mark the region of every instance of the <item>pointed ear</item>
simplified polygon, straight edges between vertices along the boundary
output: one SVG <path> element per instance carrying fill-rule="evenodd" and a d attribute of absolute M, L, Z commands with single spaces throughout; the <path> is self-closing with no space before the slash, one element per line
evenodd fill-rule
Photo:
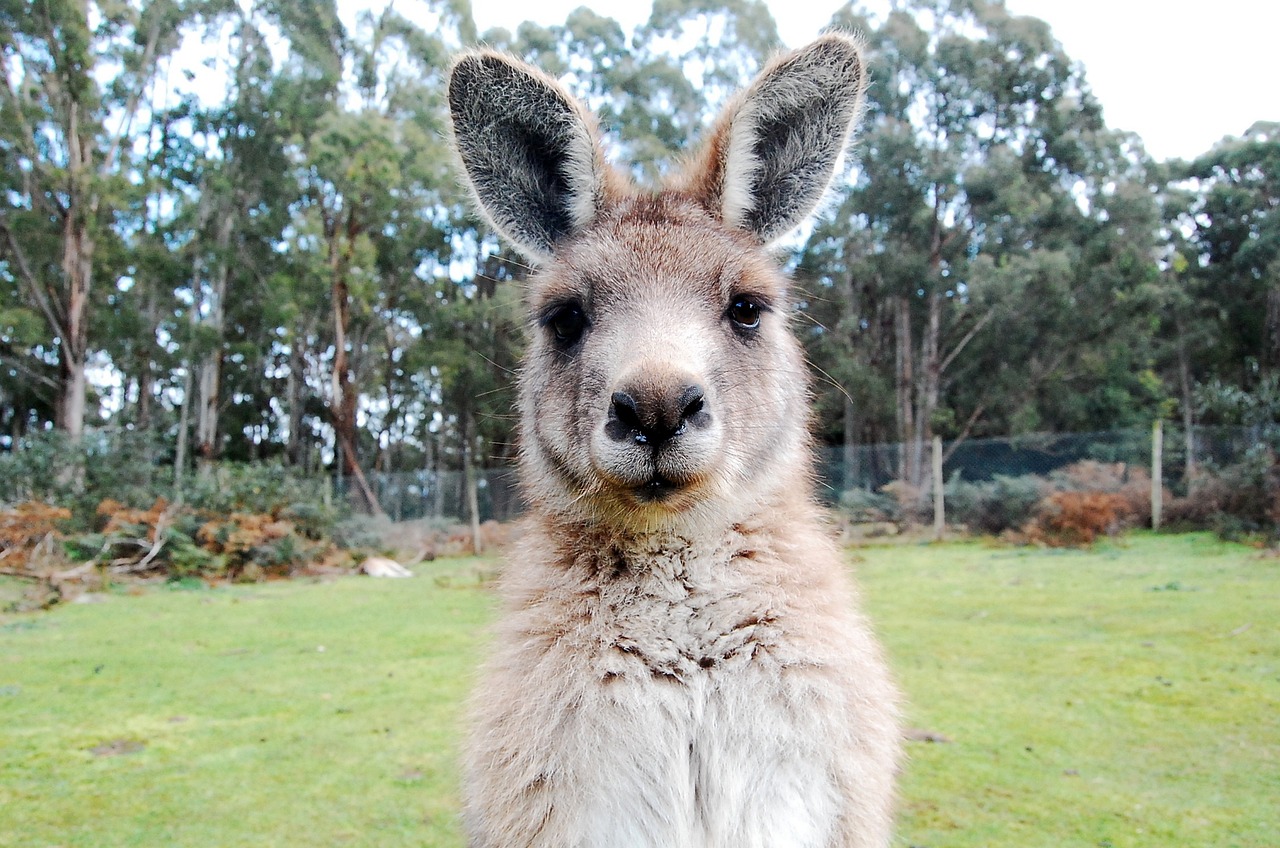
<path fill-rule="evenodd" d="M 766 245 L 794 230 L 814 209 L 830 184 L 861 108 L 865 82 L 859 41 L 849 35 L 832 32 L 805 47 L 774 60 L 741 95 L 728 105 L 719 119 L 703 155 L 688 178 L 691 190 L 726 224 L 755 234 Z"/>
<path fill-rule="evenodd" d="M 517 60 L 493 51 L 478 51 L 462 55 L 453 65 L 448 90 L 455 144 L 476 199 L 494 227 L 536 262 L 548 259 L 558 241 L 591 225 L 602 203 L 608 175 L 592 115 L 552 78 Z"/>

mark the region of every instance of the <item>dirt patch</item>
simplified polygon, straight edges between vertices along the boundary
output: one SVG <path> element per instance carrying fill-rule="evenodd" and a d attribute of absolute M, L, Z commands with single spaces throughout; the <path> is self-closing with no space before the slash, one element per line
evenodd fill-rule
<path fill-rule="evenodd" d="M 90 750 L 93 755 L 99 757 L 106 757 L 126 755 L 138 753 L 144 750 L 146 746 L 144 742 L 134 739 L 121 738 L 100 744 Z"/>

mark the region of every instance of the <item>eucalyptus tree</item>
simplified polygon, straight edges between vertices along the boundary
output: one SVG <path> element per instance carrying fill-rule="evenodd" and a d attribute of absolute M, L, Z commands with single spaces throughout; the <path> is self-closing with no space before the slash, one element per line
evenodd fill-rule
<path fill-rule="evenodd" d="M 1070 60 L 1043 21 L 1011 15 L 1000 2 L 923 0 L 896 5 L 879 23 L 847 6 L 835 22 L 867 32 L 873 73 L 868 112 L 848 190 L 833 215 L 817 226 L 799 266 L 817 302 L 830 301 L 828 330 L 815 330 L 815 354 L 842 352 L 832 364 L 849 399 L 841 405 L 846 440 L 858 432 L 881 434 L 886 428 L 884 399 L 892 386 L 892 426 L 905 449 L 897 473 L 915 483 L 924 476 L 923 445 L 934 434 L 963 438 L 988 426 L 1037 427 L 1034 413 L 1019 423 L 1016 411 L 1036 411 L 1045 381 L 1062 376 L 1077 345 L 1061 344 L 1065 331 L 1104 317 L 1112 288 L 1140 284 L 1131 277 L 1105 284 L 1089 270 L 1089 260 L 1113 261 L 1103 243 L 1109 216 L 1130 211 L 1121 201 L 1146 190 L 1141 153 L 1126 136 L 1108 131 L 1079 65 Z M 1150 250 L 1155 226 L 1152 214 L 1138 213 L 1131 223 L 1138 256 L 1117 260 L 1154 271 Z M 878 378 L 851 379 L 857 368 L 871 368 Z M 1051 294 L 1062 308 L 1044 309 Z"/>
<path fill-rule="evenodd" d="M 1178 222 L 1186 227 L 1189 266 L 1186 277 L 1191 286 L 1197 314 L 1215 324 L 1215 331 L 1197 351 L 1196 358 L 1204 362 L 1203 379 L 1214 377 L 1247 389 L 1267 374 L 1280 371 L 1280 122 L 1258 122 L 1239 138 L 1226 138 L 1200 157 L 1176 170 L 1189 195 L 1186 213 Z"/>
<path fill-rule="evenodd" d="M 114 237 L 112 218 L 137 153 L 132 141 L 137 119 L 161 59 L 178 48 L 190 22 L 226 11 L 228 0 L 152 0 L 142 3 L 93 3 L 86 0 L 10 0 L 0 6 L 0 131 L 3 135 L 6 199 L 0 206 L 0 249 L 4 258 L 3 273 L 12 280 L 18 296 L 5 306 L 8 314 L 36 315 L 45 324 L 46 339 L 22 351 L 6 350 L 6 359 L 12 369 L 44 376 L 48 366 L 57 364 L 52 393 L 57 427 L 76 439 L 84 428 L 88 398 L 87 366 L 96 342 L 91 328 L 96 276 L 101 274 L 99 249 L 103 241 Z"/>
<path fill-rule="evenodd" d="M 317 119 L 303 143 L 296 169 L 303 191 L 294 210 L 289 252 L 306 279 L 323 283 L 325 292 L 309 299 L 330 311 L 324 327 L 312 325 L 326 377 L 326 399 L 341 466 L 365 510 L 379 511 L 378 498 L 364 471 L 368 458 L 385 463 L 392 436 L 407 434 L 408 400 L 403 393 L 410 376 L 403 367 L 404 347 L 417 344 L 433 304 L 425 293 L 439 276 L 448 274 L 456 240 L 462 237 L 463 204 L 443 141 L 446 131 L 440 94 L 451 48 L 475 33 L 465 8 L 444 3 L 433 6 L 445 25 L 427 32 L 389 7 L 377 14 L 362 14 L 357 31 L 346 35 L 341 60 L 355 84 Z"/>

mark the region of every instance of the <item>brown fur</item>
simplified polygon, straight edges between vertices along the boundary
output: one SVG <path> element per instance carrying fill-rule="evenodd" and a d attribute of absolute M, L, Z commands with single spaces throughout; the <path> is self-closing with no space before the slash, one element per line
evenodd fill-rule
<path fill-rule="evenodd" d="M 724 846 L 887 846 L 900 741 L 896 693 L 870 629 L 855 607 L 842 560 L 812 494 L 807 381 L 801 350 L 788 328 L 787 282 L 763 248 L 816 203 L 830 178 L 860 104 L 862 78 L 856 42 L 832 34 L 773 63 L 721 119 L 704 155 L 668 188 L 648 193 L 628 186 L 604 166 L 589 115 L 553 81 L 496 53 L 469 54 L 458 62 L 468 79 L 466 114 L 454 128 L 476 195 L 496 225 L 544 266 L 529 284 L 530 342 L 520 381 L 522 476 L 531 507 L 525 532 L 502 581 L 504 613 L 472 704 L 472 728 L 465 759 L 465 818 L 472 846 Z M 509 108 L 512 76 L 541 103 L 564 104 L 547 114 Z M 547 186 L 548 195 L 521 207 L 519 186 Z M 495 91 L 473 83 L 495 65 Z M 508 224 L 521 209 L 532 224 Z"/>

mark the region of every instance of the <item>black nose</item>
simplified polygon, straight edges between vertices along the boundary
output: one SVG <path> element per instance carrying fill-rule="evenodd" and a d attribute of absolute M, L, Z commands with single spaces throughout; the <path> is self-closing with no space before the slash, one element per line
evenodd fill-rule
<path fill-rule="evenodd" d="M 637 387 L 612 393 L 610 419 L 605 426 L 608 434 L 616 440 L 631 440 L 639 444 L 647 444 L 656 447 L 684 433 L 690 424 L 697 426 L 709 421 L 704 390 L 699 385 L 679 385 L 672 387 Z"/>

